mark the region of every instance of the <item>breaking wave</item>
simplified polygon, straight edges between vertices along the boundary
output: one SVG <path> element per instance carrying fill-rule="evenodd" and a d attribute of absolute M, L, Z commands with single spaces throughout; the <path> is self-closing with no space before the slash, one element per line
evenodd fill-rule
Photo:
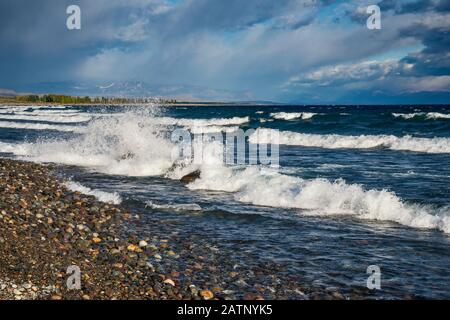
<path fill-rule="evenodd" d="M 2 119 L 10 120 L 39 121 L 49 122 L 56 123 L 75 123 L 86 122 L 91 120 L 91 116 L 87 115 L 81 115 L 74 113 L 68 114 L 46 115 L 24 114 L 0 114 L 0 121 L 4 120 Z"/>
<path fill-rule="evenodd" d="M 19 145 L 15 144 L 0 142 L 0 153 L 12 153 L 16 154 Z"/>
<path fill-rule="evenodd" d="M 301 214 L 322 216 L 345 215 L 350 215 L 363 219 L 395 222 L 409 227 L 439 230 L 450 234 L 450 207 L 435 208 L 406 203 L 393 193 L 387 190 L 364 190 L 362 186 L 354 184 L 346 184 L 343 180 L 331 181 L 324 179 L 305 180 L 300 178 L 281 174 L 259 167 L 248 167 L 243 170 L 238 170 L 228 167 L 212 167 L 203 169 L 200 179 L 188 185 L 189 189 L 196 190 L 203 189 L 230 192 L 235 193 L 235 199 L 242 202 L 263 206 L 296 209 L 301 210 Z"/>
<path fill-rule="evenodd" d="M 285 131 L 279 132 L 279 139 L 274 140 L 277 131 L 272 129 L 258 129 L 250 136 L 249 141 L 252 143 L 277 143 L 285 145 L 291 145 L 309 147 L 315 147 L 333 149 L 345 148 L 354 149 L 386 148 L 391 150 L 408 151 L 428 153 L 450 153 L 450 138 L 439 137 L 431 138 L 423 138 L 408 136 L 399 137 L 391 135 L 369 135 L 349 136 L 333 134 L 327 134 L 323 135 L 317 134 L 308 134 Z"/>
<path fill-rule="evenodd" d="M 39 140 L 34 143 L 26 143 L 16 146 L 15 154 L 30 160 L 40 162 L 49 162 L 86 167 L 103 173 L 110 174 L 133 176 L 152 176 L 164 174 L 172 165 L 171 154 L 173 145 L 162 136 L 160 127 L 155 125 L 151 118 L 138 112 L 130 112 L 127 116 L 115 117 L 107 117 L 94 120 L 84 127 L 80 135 L 67 139 L 62 138 L 44 139 Z"/>
<path fill-rule="evenodd" d="M 192 127 L 197 127 L 218 126 L 239 125 L 247 123 L 250 121 L 250 117 L 243 117 L 223 118 L 201 119 L 174 118 L 170 117 L 155 117 L 154 121 L 160 124 L 165 125 L 183 126 Z"/>
<path fill-rule="evenodd" d="M 200 205 L 194 203 L 192 204 L 158 204 L 151 201 L 147 201 L 145 205 L 153 209 L 165 210 L 184 211 L 201 211 L 202 209 Z"/>
<path fill-rule="evenodd" d="M 50 124 L 36 123 L 18 122 L 6 121 L 0 120 L 0 128 L 15 129 L 38 130 L 48 130 L 66 132 L 80 132 L 84 130 L 80 127 L 65 125 Z"/>
<path fill-rule="evenodd" d="M 305 179 L 281 173 L 273 169 L 259 166 L 236 167 L 224 165 L 219 143 L 210 142 L 205 144 L 203 151 L 203 163 L 194 166 L 185 159 L 173 157 L 173 151 L 178 149 L 164 134 L 168 120 L 165 124 L 158 120 L 165 118 L 141 111 L 126 113 L 116 117 L 105 117 L 94 119 L 85 126 L 78 136 L 70 138 L 41 139 L 33 143 L 12 144 L 0 143 L 0 151 L 13 153 L 23 159 L 39 162 L 49 162 L 86 167 L 91 170 L 108 174 L 131 176 L 164 176 L 171 179 L 180 179 L 184 175 L 198 169 L 201 173 L 199 179 L 187 185 L 190 190 L 202 189 L 231 192 L 237 201 L 257 205 L 293 209 L 299 210 L 299 214 L 324 216 L 337 215 L 351 215 L 358 218 L 394 222 L 410 227 L 440 230 L 450 234 L 450 207 L 437 207 L 406 202 L 389 190 L 365 190 L 363 186 L 355 184 L 348 184 L 342 180 L 331 181 L 324 179 Z M 437 138 L 431 139 L 410 137 L 378 136 L 311 135 L 291 132 L 280 132 L 280 143 L 329 148 L 361 148 L 386 147 L 391 149 L 427 152 L 450 152 L 450 141 L 446 138 Z M 114 203 L 119 201 L 118 195 L 90 189 L 74 182 L 68 182 L 69 189 L 96 196 L 99 200 Z M 199 127 L 228 126 L 246 120 L 241 118 L 230 118 L 236 120 L 224 119 L 201 120 Z M 250 142 L 271 143 L 271 129 L 259 129 L 250 138 Z M 146 203 L 153 208 L 178 210 L 173 204 Z M 176 126 L 199 124 L 198 119 L 177 119 Z M 201 209 L 196 204 L 179 205 L 179 210 L 196 211 Z"/>
<path fill-rule="evenodd" d="M 221 133 L 219 132 L 230 133 L 235 132 L 239 130 L 239 126 L 220 126 L 210 125 L 208 126 L 198 126 L 188 127 L 191 133 L 196 134 L 205 133 L 203 134 L 210 133 Z"/>
<path fill-rule="evenodd" d="M 97 199 L 102 202 L 116 204 L 116 205 L 121 203 L 122 199 L 118 193 L 110 193 L 94 189 L 91 189 L 76 182 L 72 181 L 64 182 L 64 186 L 68 189 L 74 192 L 79 192 L 86 195 L 90 195 L 95 197 Z"/>
<path fill-rule="evenodd" d="M 33 143 L 9 144 L 0 144 L 0 151 L 14 154 L 24 159 L 39 162 L 49 162 L 86 167 L 103 173 L 110 174 L 132 176 L 156 176 L 166 174 L 174 165 L 177 160 L 173 160 L 172 153 L 176 147 L 165 135 L 168 126 L 181 126 L 190 129 L 192 133 L 232 132 L 237 130 L 238 126 L 231 124 L 240 124 L 249 121 L 248 117 L 241 118 L 237 117 L 228 119 L 179 119 L 167 117 L 158 117 L 158 110 L 140 109 L 115 115 L 95 118 L 85 125 L 74 126 L 33 123 L 10 122 L 6 123 L 0 121 L 0 127 L 23 128 L 38 130 L 53 130 L 75 132 L 80 134 L 71 138 L 43 138 Z"/>
<path fill-rule="evenodd" d="M 280 112 L 276 113 L 272 113 L 269 115 L 275 119 L 282 120 L 290 120 L 301 119 L 305 120 L 313 118 L 313 117 L 318 114 L 314 113 L 305 112 L 293 113 Z"/>
<path fill-rule="evenodd" d="M 405 114 L 401 113 L 392 113 L 392 116 L 396 118 L 401 118 L 407 120 L 414 119 L 421 120 L 437 120 L 450 119 L 450 114 L 439 113 L 437 112 L 427 112 L 429 113 L 422 112 L 418 112 L 416 113 L 409 113 Z"/>

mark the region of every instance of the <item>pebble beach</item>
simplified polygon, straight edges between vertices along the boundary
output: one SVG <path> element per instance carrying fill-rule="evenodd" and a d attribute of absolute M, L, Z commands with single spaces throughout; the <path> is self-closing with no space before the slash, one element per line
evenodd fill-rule
<path fill-rule="evenodd" d="M 132 262 L 137 262 L 143 253 L 140 247 L 128 245 L 116 235 L 119 231 L 119 225 L 123 220 L 132 219 L 129 214 L 114 206 L 102 204 L 91 197 L 67 191 L 57 180 L 49 174 L 50 167 L 30 163 L 1 159 L 0 186 L 1 191 L 0 210 L 0 227 L 2 231 L 0 241 L 0 269 L 1 273 L 0 284 L 0 299 L 53 299 L 72 298 L 76 299 L 129 298 L 140 296 L 141 292 L 125 286 L 127 281 L 139 276 L 143 282 L 149 275 L 135 274 L 129 275 L 129 268 Z M 67 268 L 73 265 L 79 267 L 82 272 L 82 290 L 67 290 Z M 147 291 L 142 293 L 154 298 L 158 294 Z"/>
<path fill-rule="evenodd" d="M 54 166 L 0 158 L 0 299 L 50 299 L 54 300 L 69 299 L 185 299 L 189 300 L 210 299 L 245 299 L 252 300 L 292 298 L 301 299 L 345 299 L 339 292 L 314 292 L 300 286 L 297 278 L 277 278 L 276 265 L 239 268 L 239 261 L 234 261 L 216 247 L 203 243 L 197 234 L 187 239 L 169 233 L 170 222 L 164 223 L 165 228 L 159 228 L 156 223 L 150 227 L 155 229 L 151 237 L 141 238 L 132 230 L 139 230 L 140 218 L 139 213 L 129 212 L 120 206 L 99 202 L 93 197 L 68 190 L 54 173 Z M 71 266 L 77 266 L 81 272 L 81 289 L 69 289 L 66 282 L 72 274 L 67 270 Z"/>

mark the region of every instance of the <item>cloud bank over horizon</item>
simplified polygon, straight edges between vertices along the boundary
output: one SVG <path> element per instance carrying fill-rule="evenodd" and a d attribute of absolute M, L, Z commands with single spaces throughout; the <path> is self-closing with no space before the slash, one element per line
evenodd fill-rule
<path fill-rule="evenodd" d="M 63 1 L 41 0 L 32 2 L 23 0 L 3 0 L 0 4 L 0 87 L 15 90 L 26 90 L 40 83 L 75 83 L 108 85 L 116 82 L 137 81 L 166 88 L 165 94 L 194 100 L 202 96 L 200 91 L 208 91 L 208 100 L 266 100 L 301 103 L 450 103 L 450 2 L 445 0 L 361 0 L 345 1 L 315 0 L 131 0 L 79 0 Z M 66 27 L 66 8 L 73 4 L 79 5 L 82 13 L 82 29 L 69 31 Z M 379 5 L 382 13 L 382 30 L 368 30 L 366 7 L 373 4 Z"/>

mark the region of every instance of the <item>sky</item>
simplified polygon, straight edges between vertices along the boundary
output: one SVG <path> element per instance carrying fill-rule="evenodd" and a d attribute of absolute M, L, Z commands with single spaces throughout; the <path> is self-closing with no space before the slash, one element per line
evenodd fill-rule
<path fill-rule="evenodd" d="M 69 94 L 75 85 L 115 88 L 120 83 L 146 83 L 161 95 L 174 95 L 177 99 L 196 100 L 270 101 L 306 104 L 329 104 L 450 103 L 450 0 L 352 0 L 346 1 L 316 0 L 53 0 L 1 0 L 0 8 L 0 88 L 24 92 L 31 91 L 50 83 Z M 81 30 L 68 30 L 66 7 L 77 4 L 81 10 Z M 381 10 L 381 30 L 370 30 L 365 23 L 370 15 L 366 12 L 369 5 L 378 5 Z"/>

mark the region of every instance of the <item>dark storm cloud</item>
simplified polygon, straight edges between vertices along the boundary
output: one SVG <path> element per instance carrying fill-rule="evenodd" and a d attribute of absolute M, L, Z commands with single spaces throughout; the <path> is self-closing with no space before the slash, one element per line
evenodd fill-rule
<path fill-rule="evenodd" d="M 450 101 L 450 16 L 448 12 L 448 1 L 395 1 L 383 0 L 378 3 L 382 9 L 383 23 L 383 29 L 392 28 L 393 24 L 397 24 L 398 39 L 413 39 L 422 45 L 423 49 L 407 54 L 400 60 L 393 59 L 384 61 L 366 61 L 327 66 L 308 73 L 303 73 L 291 78 L 284 86 L 286 96 L 291 94 L 294 101 L 306 97 L 306 101 L 313 101 L 325 97 L 331 101 L 352 102 L 362 101 L 364 96 L 367 100 L 380 101 L 399 101 L 395 97 L 402 97 L 404 101 L 417 102 L 427 98 L 436 99 L 436 102 Z M 364 22 L 364 12 L 359 6 L 348 11 L 348 15 L 352 20 L 360 23 Z M 314 94 L 319 91 L 322 95 Z"/>
<path fill-rule="evenodd" d="M 147 74 L 166 72 L 163 65 L 169 60 L 176 60 L 184 64 L 177 56 L 189 42 L 206 41 L 201 35 L 215 33 L 222 37 L 222 33 L 235 32 L 272 19 L 276 19 L 275 28 L 297 28 L 308 24 L 314 18 L 309 12 L 322 5 L 322 1 L 310 0 L 282 0 L 278 1 L 266 0 L 229 1 L 215 0 L 192 0 L 181 2 L 158 0 L 136 0 L 132 1 L 120 0 L 42 0 L 36 1 L 14 0 L 2 0 L 0 4 L 0 37 L 2 49 L 0 53 L 0 67 L 3 72 L 0 75 L 0 85 L 8 82 L 35 81 L 40 77 L 46 80 L 55 80 L 65 74 L 76 77 L 76 66 L 82 65 L 83 61 L 89 62 L 98 57 L 94 62 L 103 57 L 113 63 L 117 62 L 125 68 L 129 61 L 122 63 L 116 60 L 122 58 L 128 60 L 136 58 L 139 50 L 149 52 L 148 56 L 158 65 L 156 69 L 146 71 Z M 82 10 L 82 31 L 69 31 L 66 27 L 66 7 L 73 4 L 79 5 Z M 151 47 L 157 45 L 164 48 L 156 56 L 152 56 Z M 196 53 L 192 45 L 191 52 L 186 52 L 186 57 Z M 174 63 L 169 62 L 167 66 L 171 67 Z M 105 78 L 111 76 L 106 71 Z M 118 73 L 117 77 L 123 76 Z"/>
<path fill-rule="evenodd" d="M 175 22 L 174 29 L 180 31 L 187 30 L 191 31 L 200 30 L 204 30 L 208 31 L 215 30 L 232 30 L 244 28 L 259 23 L 287 14 L 291 10 L 295 10 L 298 15 L 312 8 L 318 8 L 327 1 L 307 1 L 285 0 L 272 1 L 264 0 L 229 0 L 225 1 L 219 0 L 198 0 L 196 1 L 189 1 L 173 14 L 171 14 L 171 21 Z"/>
<path fill-rule="evenodd" d="M 22 0 L 1 0 L 0 5 L 0 37 L 5 46 L 30 50 L 39 49 L 78 48 L 83 45 L 102 44 L 115 40 L 128 40 L 120 37 L 121 29 L 132 26 L 136 22 L 142 22 L 142 28 L 148 32 L 168 33 L 173 36 L 176 34 L 181 35 L 198 31 L 230 31 L 243 28 L 281 16 L 291 10 L 296 10 L 301 16 L 301 11 L 319 7 L 322 2 L 310 0 L 248 0 L 244 1 L 238 0 L 189 0 L 171 8 L 171 1 L 145 0 L 94 0 L 40 0 L 36 1 Z M 74 4 L 79 5 L 82 9 L 83 32 L 71 32 L 64 28 L 67 16 L 65 11 L 68 6 Z"/>
<path fill-rule="evenodd" d="M 382 0 L 378 4 L 383 11 L 391 10 L 395 10 L 396 14 L 413 13 L 418 13 L 426 11 L 437 11 L 444 12 L 450 10 L 450 5 L 448 0 L 420 0 L 410 1 L 388 0 Z"/>
<path fill-rule="evenodd" d="M 383 29 L 378 31 L 369 31 L 365 27 L 367 1 L 269 0 L 130 0 L 42 0 L 36 1 L 14 0 L 1 0 L 0 8 L 0 87 L 14 88 L 29 83 L 52 81 L 97 82 L 140 80 L 152 83 L 183 84 L 213 87 L 219 89 L 252 92 L 256 98 L 301 101 L 313 95 L 319 97 L 329 96 L 330 90 L 337 95 L 361 97 L 361 90 L 389 91 L 393 87 L 402 92 L 426 90 L 445 90 L 449 73 L 449 1 L 433 0 L 404 1 L 374 0 L 381 6 L 383 17 Z M 66 28 L 66 7 L 76 3 L 82 8 L 82 30 L 70 31 Z M 423 49 L 406 52 L 401 59 L 389 59 L 389 52 L 420 44 Z M 389 62 L 363 63 L 378 55 L 385 55 Z M 340 74 L 327 72 L 339 65 Z M 394 84 L 402 77 L 403 89 Z"/>
<path fill-rule="evenodd" d="M 447 22 L 439 22 L 440 16 L 435 16 L 430 23 L 430 21 L 421 21 L 401 31 L 402 36 L 409 37 L 411 36 L 416 38 L 421 39 L 424 48 L 421 52 L 415 53 L 411 53 L 400 61 L 411 65 L 410 73 L 417 76 L 420 75 L 450 75 L 450 24 L 448 21 L 449 15 L 443 17 Z M 437 3 L 432 9 L 440 8 L 441 4 Z"/>

